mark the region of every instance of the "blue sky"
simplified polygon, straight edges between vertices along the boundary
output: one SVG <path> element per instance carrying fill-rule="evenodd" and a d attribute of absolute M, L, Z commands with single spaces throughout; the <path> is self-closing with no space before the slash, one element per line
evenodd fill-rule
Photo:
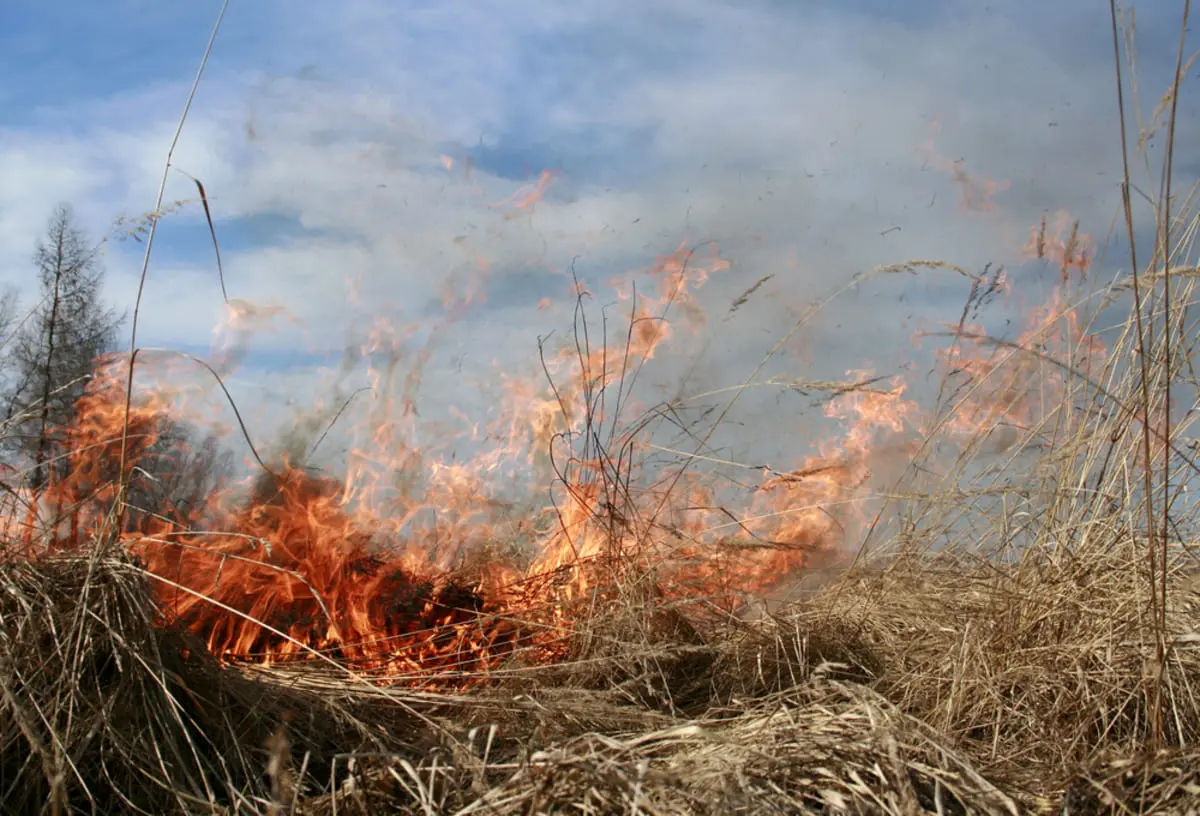
<path fill-rule="evenodd" d="M 303 403 L 327 387 L 319 365 L 337 359 L 371 316 L 436 324 L 439 287 L 472 279 L 481 258 L 489 263 L 488 296 L 468 321 L 439 331 L 437 355 L 423 386 L 430 404 L 483 402 L 461 394 L 457 359 L 483 381 L 494 365 L 536 371 L 536 338 L 566 328 L 569 311 L 537 308 L 544 297 L 569 305 L 567 271 L 572 259 L 591 284 L 643 268 L 684 241 L 717 240 L 734 266 L 703 292 L 717 316 L 735 294 L 767 273 L 776 277 L 719 336 L 693 371 L 698 390 L 740 381 L 806 303 L 828 295 L 858 271 L 909 258 L 940 258 L 970 268 L 1017 262 L 1017 250 L 1041 215 L 1066 209 L 1103 237 L 1117 212 L 1118 161 L 1108 12 L 1093 2 L 702 0 L 450 0 L 398 3 L 382 0 L 233 0 L 182 140 L 175 165 L 205 182 L 213 205 L 231 296 L 284 307 L 292 318 L 252 337 L 250 359 L 234 383 L 265 433 L 289 420 L 274 408 L 284 397 Z M 28 290 L 29 252 L 54 203 L 69 201 L 94 236 L 151 207 L 165 151 L 220 3 L 8 1 L 0 15 L 0 277 Z M 885 371 L 904 365 L 909 334 L 921 320 L 953 319 L 965 292 L 960 280 L 891 280 L 838 303 L 783 368 L 795 376 L 834 376 L 869 361 Z M 164 223 L 150 271 L 142 335 L 147 343 L 203 352 L 222 313 L 207 229 L 193 200 Z M 1180 3 L 1155 0 L 1135 4 L 1145 107 L 1158 100 L 1170 71 Z M 950 174 L 932 168 L 919 147 L 931 141 L 939 157 L 962 159 L 970 174 L 1008 181 L 991 212 L 962 212 Z M 113 240 L 106 249 L 110 296 L 120 307 L 131 307 L 141 246 Z M 549 168 L 558 173 L 543 202 L 523 215 L 492 206 Z M 169 183 L 167 200 L 195 199 L 190 180 L 177 173 Z M 1185 96 L 1181 144 L 1195 144 L 1195 108 Z M 364 301 L 354 308 L 345 299 L 347 279 L 359 279 Z M 1196 159 L 1182 155 L 1185 187 Z M 681 370 L 664 362 L 664 384 Z"/>

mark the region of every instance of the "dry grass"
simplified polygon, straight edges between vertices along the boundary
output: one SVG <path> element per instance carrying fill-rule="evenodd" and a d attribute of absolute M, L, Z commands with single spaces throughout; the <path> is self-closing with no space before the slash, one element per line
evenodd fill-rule
<path fill-rule="evenodd" d="M 0 553 L 0 797 L 6 813 L 345 814 L 1051 814 L 1200 814 L 1200 575 L 1190 546 L 1196 535 L 1194 405 L 1164 418 L 1169 401 L 1195 401 L 1193 221 L 1169 236 L 1163 227 L 1152 260 L 1129 284 L 1135 303 L 1098 361 L 1067 319 L 1102 312 L 1096 301 L 1130 295 L 1125 283 L 1091 294 L 1074 289 L 1048 336 L 1017 344 L 967 332 L 968 303 L 952 345 L 992 350 L 1000 364 L 947 382 L 928 438 L 881 510 L 854 565 L 774 614 L 749 622 L 666 597 L 635 552 L 571 610 L 573 628 L 552 651 L 519 652 L 468 693 L 380 688 L 332 665 L 240 668 L 222 666 L 155 606 L 148 573 L 119 546 L 99 537 L 86 552 L 35 559 Z M 604 527 L 623 542 L 653 535 L 630 487 L 627 437 L 589 424 L 580 460 L 606 480 Z M 970 401 L 1000 408 L 995 421 L 945 454 L 948 422 Z M 1049 405 L 1016 429 L 1005 406 L 1034 393 L 1054 395 Z M 1159 204 L 1158 224 L 1186 223 Z M 585 414 L 599 399 L 585 392 Z"/>
<path fill-rule="evenodd" d="M 1131 589 L 1127 562 L 1059 570 L 952 565 L 945 556 L 855 571 L 773 618 L 700 632 L 663 625 L 653 643 L 613 629 L 606 649 L 589 651 L 585 643 L 567 664 L 514 674 L 464 695 L 375 689 L 310 668 L 238 670 L 218 667 L 192 638 L 158 622 L 146 581 L 137 566 L 114 554 L 4 564 L 1 767 L 7 813 L 321 813 L 1051 813 L 1070 803 L 1069 813 L 1185 813 L 1200 784 L 1197 608 L 1185 606 L 1190 588 L 1174 581 L 1170 627 L 1176 646 L 1164 673 L 1171 749 L 1147 752 L 1146 671 L 1154 645 L 1139 636 L 1136 589 Z"/>
<path fill-rule="evenodd" d="M 264 684 L 220 667 L 195 637 L 161 623 L 144 572 L 118 551 L 98 551 L 87 556 L 57 556 L 34 562 L 11 558 L 0 565 L 0 690 L 3 702 L 0 730 L 0 795 L 7 813 L 223 812 L 213 804 L 220 801 L 241 812 L 258 812 L 264 801 L 255 797 L 268 762 L 267 740 L 282 723 L 308 747 L 312 772 L 328 771 L 339 751 L 397 750 L 415 730 L 412 715 L 400 707 L 297 690 L 278 683 Z"/>
<path fill-rule="evenodd" d="M 940 807 L 951 813 L 1015 813 L 1015 805 L 932 730 L 863 685 L 839 682 L 837 667 L 806 665 L 798 653 L 755 660 L 787 664 L 808 677 L 799 683 L 761 682 L 753 698 L 713 694 L 703 715 L 674 715 L 635 703 L 622 689 L 528 688 L 520 693 L 502 683 L 467 697 L 429 694 L 403 696 L 313 674 L 263 670 L 250 677 L 215 665 L 189 636 L 156 623 L 146 584 L 137 567 L 115 557 L 60 557 L 37 564 L 5 564 L 4 748 L 0 760 L 7 812 L 264 813 L 291 803 L 296 790 L 295 813 L 427 812 L 432 813 L 629 812 L 658 813 L 903 812 Z M 726 666 L 712 677 L 742 674 Z"/>

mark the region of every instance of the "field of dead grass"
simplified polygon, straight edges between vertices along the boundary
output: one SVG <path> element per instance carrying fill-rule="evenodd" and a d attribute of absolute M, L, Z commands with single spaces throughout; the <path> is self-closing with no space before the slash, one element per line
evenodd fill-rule
<path fill-rule="evenodd" d="M 32 556 L 9 547 L 0 557 L 0 803 L 12 814 L 552 814 L 1200 814 L 1200 570 L 1196 563 L 1194 405 L 1194 219 L 1168 235 L 1162 225 L 1184 222 L 1160 203 L 1157 249 L 1143 271 L 1064 305 L 1050 322 L 1067 343 L 1050 353 L 1040 337 L 1025 345 L 973 335 L 962 321 L 952 344 L 991 348 L 1016 364 L 1024 395 L 1045 382 L 1056 398 L 998 458 L 983 453 L 996 427 L 978 427 L 948 461 L 935 443 L 965 403 L 1016 393 L 1004 367 L 976 368 L 968 385 L 947 393 L 937 421 L 863 543 L 859 556 L 792 601 L 754 619 L 716 614 L 701 601 L 654 591 L 657 569 L 635 559 L 602 568 L 551 659 L 532 659 L 520 650 L 469 687 L 379 685 L 334 660 L 270 666 L 222 665 L 196 633 L 171 621 L 155 603 L 155 576 L 102 524 L 82 549 Z M 1110 313 L 1116 303 L 1129 309 L 1098 364 L 1074 330 L 1061 330 L 1069 315 Z M 598 525 L 626 538 L 631 517 L 609 505 Z"/>

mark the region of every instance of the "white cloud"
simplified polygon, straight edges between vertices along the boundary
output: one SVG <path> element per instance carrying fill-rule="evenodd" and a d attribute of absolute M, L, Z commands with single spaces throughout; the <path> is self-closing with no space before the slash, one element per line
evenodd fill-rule
<path fill-rule="evenodd" d="M 564 327 L 565 311 L 538 310 L 541 298 L 568 299 L 568 266 L 576 255 L 590 285 L 644 265 L 681 244 L 716 239 L 735 264 L 705 289 L 717 321 L 732 297 L 766 274 L 776 276 L 720 333 L 697 371 L 709 386 L 729 385 L 743 377 L 786 327 L 785 320 L 866 268 L 908 258 L 941 258 L 977 269 L 987 262 L 1012 263 L 1041 213 L 1066 207 L 1094 233 L 1106 230 L 1116 203 L 1116 135 L 1104 49 L 1069 63 L 978 3 L 942 21 L 913 23 L 722 2 L 442 3 L 406 5 L 357 0 L 336 5 L 312 4 L 262 29 L 262 65 L 250 51 L 217 56 L 181 140 L 176 166 L 204 180 L 222 235 L 257 217 L 278 216 L 299 226 L 300 235 L 261 233 L 267 245 L 227 249 L 223 257 L 231 296 L 284 307 L 304 325 L 256 336 L 259 351 L 336 351 L 376 313 L 401 323 L 439 320 L 435 304 L 448 283 L 465 283 L 487 262 L 489 300 L 446 331 L 423 387 L 434 404 L 459 399 L 448 365 L 463 353 L 477 363 L 532 361 L 536 335 Z M 53 202 L 70 199 L 98 232 L 114 214 L 148 209 L 186 85 L 139 88 L 5 132 L 0 140 L 0 264 L 17 271 Z M 808 356 L 786 363 L 799 376 L 806 360 L 829 377 L 870 358 L 886 372 L 910 357 L 904 315 L 952 317 L 966 288 L 951 276 L 930 281 L 892 280 L 847 299 L 799 346 Z M 153 342 L 205 346 L 222 311 L 205 226 L 195 206 L 165 222 L 142 313 L 142 336 Z M 585 140 L 597 124 L 617 133 L 647 134 L 640 153 L 580 159 L 529 213 L 496 206 L 520 183 L 441 161 L 446 145 L 516 135 L 553 145 Z M 243 393 L 266 404 L 316 389 L 313 372 L 292 370 L 280 375 L 247 372 Z M 961 212 L 949 162 L 959 158 L 974 178 L 1007 180 L 992 212 Z M 123 243 L 109 249 L 110 293 L 131 306 L 141 247 Z M 194 198 L 190 180 L 174 176 L 167 198 Z M 359 280 L 360 304 L 352 307 L 345 296 L 349 278 Z M 596 183 L 595 170 L 619 181 Z"/>

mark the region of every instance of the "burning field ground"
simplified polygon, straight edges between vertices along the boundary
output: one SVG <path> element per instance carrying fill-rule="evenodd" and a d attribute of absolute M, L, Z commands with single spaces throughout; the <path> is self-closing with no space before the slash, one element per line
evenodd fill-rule
<path fill-rule="evenodd" d="M 1188 392 L 1193 270 L 1182 269 L 1161 312 L 1182 315 L 1148 345 L 1137 342 L 1135 313 L 1103 344 L 1081 317 L 1085 293 L 1071 272 L 1082 265 L 1068 246 L 1059 286 L 1016 341 L 998 342 L 961 319 L 941 356 L 944 388 L 932 407 L 908 401 L 903 383 L 852 371 L 845 382 L 796 386 L 829 393 L 826 412 L 843 430 L 791 469 L 758 468 L 759 484 L 727 490 L 699 466 L 706 449 L 649 467 L 651 422 L 669 413 L 622 404 L 624 384 L 670 334 L 653 309 L 684 302 L 701 266 L 682 249 L 659 265 L 660 299 L 635 305 L 621 353 L 580 343 L 547 364 L 548 388 L 524 390 L 500 425 L 518 429 L 470 464 L 424 461 L 384 424 L 337 479 L 282 458 L 259 462 L 249 483 L 214 486 L 199 506 L 147 506 L 135 499 L 149 457 L 187 461 L 160 429 L 170 395 L 145 391 L 126 408 L 122 358 L 94 380 L 69 434 L 74 462 L 40 491 L 9 491 L 0 582 L 0 795 L 10 813 L 378 814 L 1195 813 L 1200 791 L 1200 582 L 1189 547 L 1194 508 L 1186 493 L 1197 466 L 1187 443 L 1191 410 L 1160 423 L 1167 381 Z M 484 477 L 514 459 L 550 475 L 542 502 L 500 512 Z M 926 263 L 969 279 L 969 309 L 1005 283 Z M 386 481 L 417 466 L 422 479 Z"/>

